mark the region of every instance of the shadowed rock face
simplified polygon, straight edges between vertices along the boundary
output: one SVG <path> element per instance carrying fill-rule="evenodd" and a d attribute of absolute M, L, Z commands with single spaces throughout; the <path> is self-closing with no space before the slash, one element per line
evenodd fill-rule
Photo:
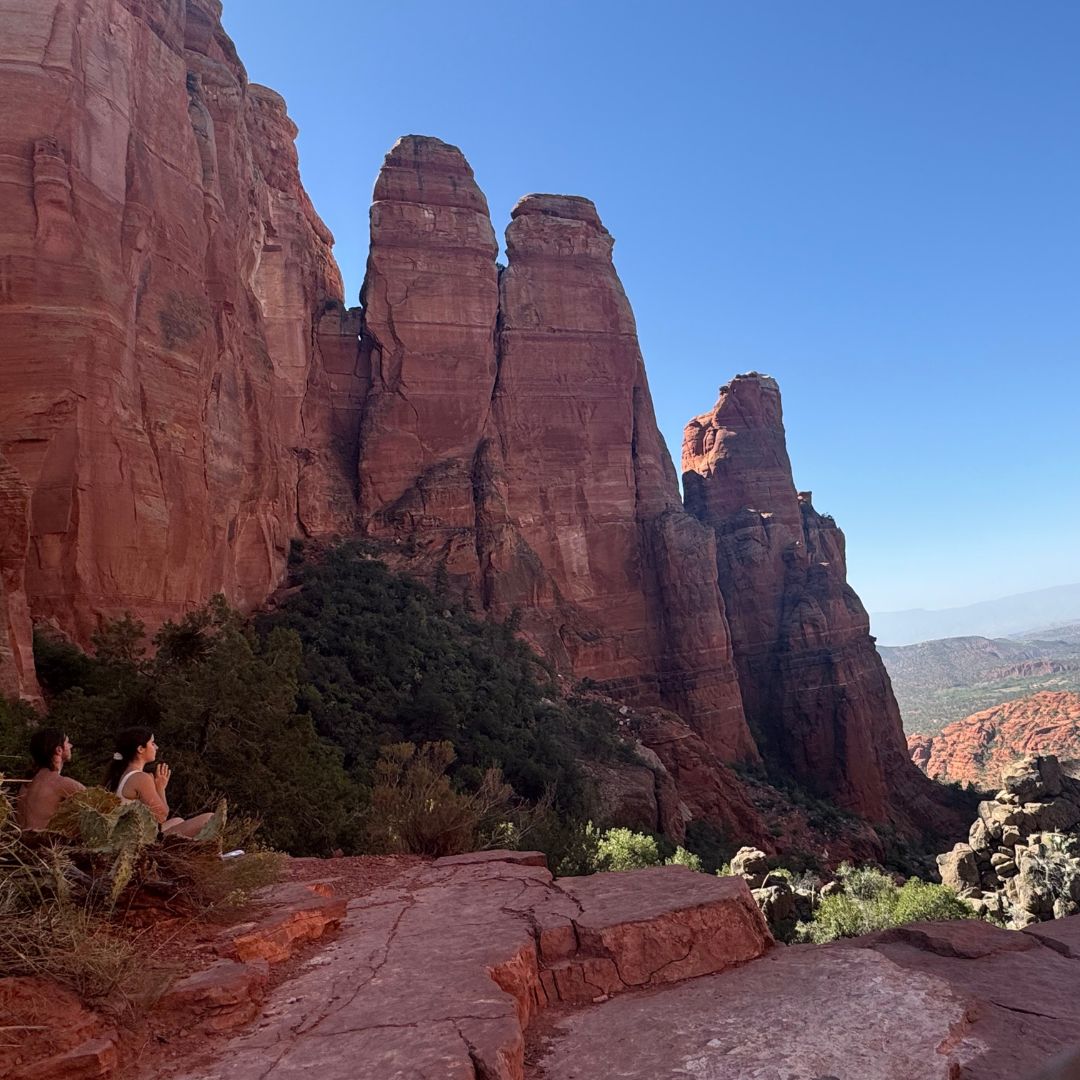
<path fill-rule="evenodd" d="M 723 386 L 715 409 L 691 421 L 685 428 L 683 454 L 684 488 L 687 508 L 716 533 L 718 582 L 723 593 L 747 719 L 767 755 L 812 789 L 875 821 L 889 820 L 901 808 L 901 819 L 930 791 L 908 758 L 899 712 L 885 670 L 870 636 L 868 615 L 846 580 L 844 537 L 832 518 L 816 512 L 809 493 L 796 493 L 786 449 L 779 389 L 770 377 L 751 373 Z"/>
<path fill-rule="evenodd" d="M 303 439 L 301 418 L 310 394 L 330 391 L 314 374 L 318 352 L 315 320 L 324 299 L 341 295 L 329 237 L 300 186 L 293 143 L 296 131 L 276 93 L 250 84 L 218 20 L 221 6 L 209 0 L 156 4 L 1 0 L 0 93 L 5 103 L 0 166 L 0 453 L 29 497 L 24 584 L 30 610 L 85 642 L 100 618 L 130 610 L 153 625 L 220 590 L 245 607 L 261 602 L 280 578 L 290 537 L 300 528 L 305 493 L 331 456 L 318 437 Z M 26 620 L 8 549 L 19 542 L 18 528 L 5 533 L 3 603 L 18 655 L 26 654 Z M 351 483 L 317 480 L 319 524 L 350 517 Z M 333 417 L 323 412 L 322 431 L 328 448 Z M 16 681 L 27 685 L 26 663 L 14 665 Z M 15 484 L 6 465 L 0 486 Z"/>

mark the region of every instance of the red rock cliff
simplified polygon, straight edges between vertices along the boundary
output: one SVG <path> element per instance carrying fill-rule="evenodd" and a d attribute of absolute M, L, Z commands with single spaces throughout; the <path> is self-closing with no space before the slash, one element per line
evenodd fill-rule
<path fill-rule="evenodd" d="M 722 388 L 715 408 L 686 425 L 683 452 L 684 488 L 687 509 L 712 528 L 716 536 L 718 580 L 724 596 L 747 718 L 764 753 L 812 790 L 875 821 L 929 819 L 935 811 L 926 801 L 931 791 L 908 758 L 900 716 L 887 675 L 870 636 L 867 612 L 846 581 L 844 538 L 832 518 L 817 513 L 807 493 L 796 493 L 786 448 L 779 389 L 770 377 L 753 374 L 738 377 Z"/>
<path fill-rule="evenodd" d="M 1026 755 L 1053 755 L 1072 762 L 1080 758 L 1080 694 L 1066 691 L 1043 691 L 1030 696 L 1005 702 L 946 725 L 935 737 L 916 733 L 908 737 L 908 749 L 916 765 L 933 778 L 945 782 L 965 781 L 989 788 L 1000 787 L 1002 772 L 1017 759 Z"/>
<path fill-rule="evenodd" d="M 715 571 L 711 535 L 682 510 L 673 466 L 657 429 L 630 308 L 611 261 L 612 241 L 590 201 L 567 196 L 529 195 L 516 206 L 507 234 L 508 268 L 499 276 L 495 262 L 497 248 L 484 199 L 461 152 L 435 139 L 409 135 L 390 151 L 375 188 L 365 300 L 365 349 L 371 349 L 372 384 L 361 423 L 360 507 L 366 533 L 404 545 L 410 565 L 446 578 L 479 608 L 503 618 L 518 610 L 523 632 L 568 675 L 593 678 L 634 703 L 666 705 L 683 713 L 723 760 L 757 757 L 743 715 Z"/>
<path fill-rule="evenodd" d="M 349 519 L 352 482 L 327 477 L 340 435 L 331 416 L 315 439 L 303 440 L 301 419 L 309 393 L 331 397 L 313 340 L 355 355 L 355 336 L 313 333 L 325 301 L 341 295 L 329 237 L 300 186 L 292 142 L 295 132 L 276 93 L 250 84 L 220 23 L 217 0 L 97 0 L 1 1 L 0 96 L 5 103 L 0 153 L 0 459 L 4 460 L 3 607 L 14 680 L 27 680 L 27 610 L 85 642 L 101 617 L 130 610 L 153 625 L 220 590 L 241 606 L 260 603 L 279 579 L 305 490 L 319 491 L 318 527 Z M 20 583 L 20 497 L 27 499 L 24 595 Z M 356 381 L 356 361 L 334 357 L 342 383 Z M 347 408 L 337 428 L 355 421 Z"/>

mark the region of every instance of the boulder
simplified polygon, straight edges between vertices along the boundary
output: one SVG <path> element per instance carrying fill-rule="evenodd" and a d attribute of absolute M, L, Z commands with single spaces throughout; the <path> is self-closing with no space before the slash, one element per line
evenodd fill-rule
<path fill-rule="evenodd" d="M 973 822 L 969 831 L 969 845 L 977 854 L 988 853 L 992 845 L 991 838 L 984 821 L 980 818 Z"/>
<path fill-rule="evenodd" d="M 963 896 L 975 895 L 979 890 L 981 878 L 973 850 L 967 844 L 956 844 L 951 852 L 937 856 L 937 865 L 943 884 L 952 888 L 959 894 Z"/>
<path fill-rule="evenodd" d="M 1057 794 L 1060 790 L 1061 775 L 1059 766 L 1056 771 L 1048 768 L 1048 774 L 1052 780 L 1056 780 L 1056 791 L 1049 792 L 1041 765 L 1043 759 L 1031 756 L 1025 756 L 1009 764 L 1002 772 L 1002 784 L 1004 791 L 1014 796 L 1020 803 L 1035 802 L 1050 794 Z"/>
<path fill-rule="evenodd" d="M 750 847 L 742 847 L 731 860 L 731 870 L 734 875 L 745 878 L 750 885 L 751 889 L 760 888 L 769 872 L 768 856 L 761 850 Z"/>

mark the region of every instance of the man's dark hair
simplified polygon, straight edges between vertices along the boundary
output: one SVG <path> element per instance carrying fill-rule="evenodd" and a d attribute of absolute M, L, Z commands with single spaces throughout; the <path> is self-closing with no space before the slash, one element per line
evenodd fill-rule
<path fill-rule="evenodd" d="M 58 729 L 41 729 L 34 732 L 30 739 L 30 754 L 37 768 L 51 768 L 56 752 L 62 748 L 66 738 L 66 733 Z"/>

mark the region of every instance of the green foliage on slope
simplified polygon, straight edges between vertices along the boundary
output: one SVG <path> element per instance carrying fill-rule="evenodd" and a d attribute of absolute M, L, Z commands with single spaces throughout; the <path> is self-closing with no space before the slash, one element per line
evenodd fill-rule
<path fill-rule="evenodd" d="M 313 717 L 319 733 L 343 749 L 347 766 L 368 787 L 380 747 L 394 743 L 450 742 L 456 758 L 450 775 L 467 789 L 475 790 L 489 767 L 498 766 L 519 797 L 536 802 L 551 790 L 559 814 L 585 815 L 589 808 L 588 791 L 576 759 L 608 760 L 631 757 L 605 707 L 579 698 L 564 699 L 536 654 L 516 637 L 513 618 L 502 624 L 473 618 L 407 577 L 395 575 L 357 543 L 347 543 L 295 566 L 294 579 L 302 588 L 275 613 L 260 619 L 261 629 L 285 628 L 298 634 L 303 646 L 299 706 Z"/>
<path fill-rule="evenodd" d="M 66 642 L 39 636 L 35 646 L 43 685 L 53 695 L 49 722 L 68 731 L 78 752 L 70 771 L 85 783 L 99 782 L 118 730 L 135 724 L 154 731 L 161 755 L 174 768 L 168 794 L 171 806 L 186 816 L 210 807 L 222 795 L 244 814 L 259 817 L 267 843 L 296 853 L 326 853 L 349 842 L 356 833 L 360 791 L 343 767 L 340 754 L 317 737 L 310 717 L 296 708 L 302 648 L 297 635 L 280 630 L 260 636 L 218 597 L 176 623 L 167 623 L 154 638 L 156 653 L 149 659 L 142 625 L 128 619 L 107 625 L 96 641 L 92 659 Z"/>
<path fill-rule="evenodd" d="M 561 694 L 552 675 L 507 624 L 476 620 L 416 582 L 391 572 L 359 543 L 349 543 L 305 560 L 298 551 L 292 569 L 296 589 L 276 611 L 251 622 L 230 609 L 220 597 L 161 629 L 149 645 L 142 623 L 126 618 L 106 624 L 94 640 L 93 656 L 54 636 L 39 633 L 34 646 L 41 681 L 50 701 L 49 722 L 67 730 L 77 746 L 70 773 L 85 782 L 97 783 L 113 752 L 113 736 L 122 728 L 139 724 L 154 730 L 162 757 L 173 769 L 169 803 L 186 816 L 208 808 L 222 795 L 242 813 L 261 819 L 265 842 L 298 855 L 367 850 L 379 833 L 372 797 L 381 752 L 397 744 L 446 744 L 447 783 L 463 797 L 493 786 L 493 768 L 509 786 L 508 808 L 527 802 L 543 809 L 554 854 L 591 813 L 592 797 L 577 760 L 633 759 L 608 708 L 594 701 Z M 24 768 L 27 717 L 21 709 L 5 704 L 0 719 L 0 754 L 6 746 Z"/>
<path fill-rule="evenodd" d="M 912 878 L 899 887 L 887 873 L 871 867 L 853 867 L 845 863 L 837 870 L 837 879 L 842 885 L 842 892 L 822 897 L 811 921 L 799 925 L 796 936 L 799 940 L 822 943 L 840 938 L 853 937 L 915 922 L 975 918 L 974 910 L 947 887 Z"/>

